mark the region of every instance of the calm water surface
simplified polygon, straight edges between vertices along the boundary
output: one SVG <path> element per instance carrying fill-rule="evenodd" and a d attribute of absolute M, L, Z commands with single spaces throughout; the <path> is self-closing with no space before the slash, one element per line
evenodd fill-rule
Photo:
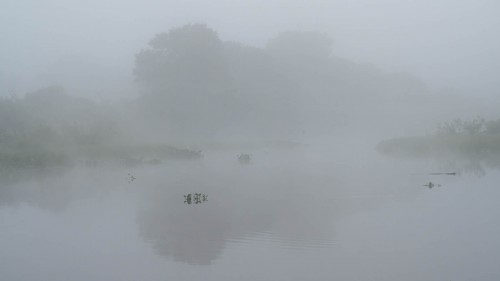
<path fill-rule="evenodd" d="M 431 161 L 405 161 L 379 157 L 371 146 L 363 150 L 349 151 L 321 146 L 310 146 L 292 149 L 263 149 L 251 151 L 252 159 L 250 164 L 238 163 L 237 156 L 240 151 L 207 151 L 203 160 L 167 162 L 160 165 L 129 168 L 77 168 L 62 172 L 52 171 L 27 172 L 19 178 L 4 173 L 0 189 L 0 280 L 229 280 L 498 280 L 500 276 L 500 220 L 500 173 L 495 170 L 481 170 L 438 164 Z M 428 175 L 433 172 L 451 172 L 460 171 L 459 175 Z M 425 187 L 430 181 L 434 188 Z"/>

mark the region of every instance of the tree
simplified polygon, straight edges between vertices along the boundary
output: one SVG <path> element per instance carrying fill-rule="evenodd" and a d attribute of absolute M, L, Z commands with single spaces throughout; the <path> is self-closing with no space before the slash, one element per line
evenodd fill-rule
<path fill-rule="evenodd" d="M 140 51 L 136 56 L 134 73 L 136 80 L 142 87 L 144 108 L 149 116 L 149 121 L 158 121 L 162 129 L 171 128 L 177 133 L 194 132 L 214 130 L 222 126 L 225 121 L 231 119 L 227 115 L 234 90 L 231 76 L 227 68 L 226 58 L 223 44 L 216 32 L 202 24 L 190 24 L 180 27 L 171 29 L 169 32 L 157 34 L 149 43 L 149 48 Z"/>
<path fill-rule="evenodd" d="M 136 79 L 143 87 L 143 94 L 157 94 L 173 96 L 177 94 L 183 95 L 187 94 L 196 95 L 220 91 L 220 87 L 223 81 L 227 76 L 224 65 L 224 58 L 222 44 L 215 31 L 202 24 L 191 24 L 172 29 L 168 32 L 157 34 L 149 43 L 150 48 L 143 50 L 136 55 L 134 74 Z"/>
<path fill-rule="evenodd" d="M 488 129 L 485 119 L 478 116 L 471 120 L 462 121 L 461 119 L 455 119 L 450 122 L 445 122 L 444 124 L 440 124 L 437 129 L 437 135 L 477 135 L 481 133 L 485 132 L 485 126 L 486 128 L 486 133 Z"/>
<path fill-rule="evenodd" d="M 288 31 L 281 33 L 277 36 L 273 38 L 267 43 L 266 48 L 269 52 L 277 56 L 319 58 L 323 59 L 329 57 L 331 54 L 333 42 L 328 36 L 322 33 L 309 31 Z"/>

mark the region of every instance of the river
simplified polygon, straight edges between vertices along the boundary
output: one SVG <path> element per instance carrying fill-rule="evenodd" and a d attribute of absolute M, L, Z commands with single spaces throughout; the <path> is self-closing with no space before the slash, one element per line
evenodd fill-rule
<path fill-rule="evenodd" d="M 499 171 L 485 168 L 480 173 L 428 160 L 401 160 L 382 157 L 369 145 L 353 150 L 333 145 L 308 145 L 292 148 L 260 148 L 249 151 L 229 150 L 206 150 L 202 159 L 181 161 L 165 161 L 159 165 L 128 167 L 102 167 L 68 168 L 64 170 L 16 171 L 22 175 L 5 177 L 0 187 L 0 279 L 12 281 L 29 280 L 45 281 L 70 280 L 116 281 L 133 280 L 360 280 L 499 280 L 500 238 Z M 240 152 L 251 153 L 250 163 L 239 163 L 237 157 Z M 457 172 L 457 175 L 430 175 L 439 172 Z"/>

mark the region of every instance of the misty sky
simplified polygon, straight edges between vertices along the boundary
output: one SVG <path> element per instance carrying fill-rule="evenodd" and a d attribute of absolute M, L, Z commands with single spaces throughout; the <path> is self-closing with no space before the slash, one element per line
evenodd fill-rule
<path fill-rule="evenodd" d="M 494 0 L 305 0 L 213 0 L 209 1 L 195 0 L 182 1 L 156 0 L 131 1 L 127 0 L 0 0 L 0 33 L 2 37 L 0 47 L 0 95 L 22 94 L 50 84 L 60 84 L 79 94 L 94 98 L 111 98 L 129 91 L 135 54 L 156 34 L 187 23 L 205 23 L 218 32 L 222 40 L 238 41 L 250 45 L 261 47 L 270 38 L 282 30 L 316 30 L 329 34 L 335 41 L 333 54 L 360 62 L 375 64 L 386 70 L 412 72 L 423 79 L 433 88 L 452 87 L 469 94 L 495 96 L 500 88 L 500 79 L 496 79 L 500 71 L 500 1 Z M 79 92 L 75 85 L 92 84 Z"/>

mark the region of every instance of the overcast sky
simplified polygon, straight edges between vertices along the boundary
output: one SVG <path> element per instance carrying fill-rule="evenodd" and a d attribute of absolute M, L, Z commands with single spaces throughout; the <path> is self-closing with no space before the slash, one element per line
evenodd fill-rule
<path fill-rule="evenodd" d="M 405 71 L 414 73 L 435 89 L 447 87 L 455 88 L 465 93 L 485 96 L 499 94 L 500 84 L 500 0 L 340 0 L 186 0 L 143 0 L 139 1 L 121 0 L 0 0 L 1 5 L 0 14 L 0 90 L 4 96 L 15 92 L 20 94 L 48 84 L 87 79 L 107 73 L 106 83 L 97 85 L 95 89 L 87 94 L 91 97 L 109 97 L 117 94 L 120 87 L 128 87 L 121 82 L 131 78 L 134 56 L 157 33 L 188 23 L 204 23 L 217 31 L 223 40 L 238 41 L 249 45 L 263 46 L 269 38 L 281 31 L 290 30 L 316 30 L 329 34 L 335 42 L 333 54 L 363 63 L 371 63 L 389 71 Z M 76 65 L 81 69 L 80 73 L 66 71 Z M 114 93 L 106 93 L 111 88 L 116 88 Z"/>

